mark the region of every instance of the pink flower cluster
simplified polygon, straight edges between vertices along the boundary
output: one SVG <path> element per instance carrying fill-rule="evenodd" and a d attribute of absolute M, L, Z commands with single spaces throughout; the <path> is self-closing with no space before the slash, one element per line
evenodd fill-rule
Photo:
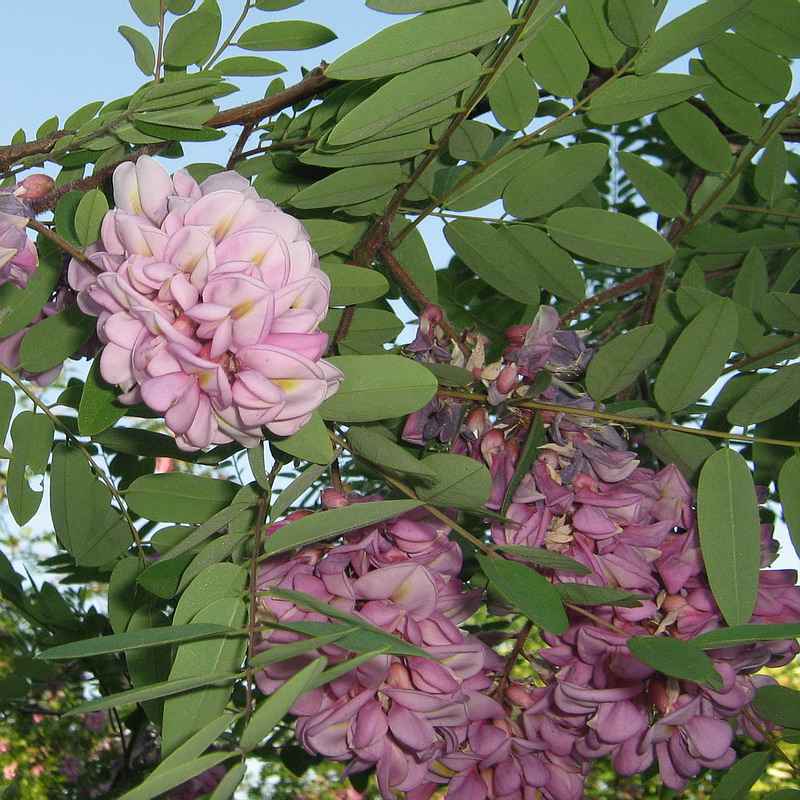
<path fill-rule="evenodd" d="M 142 401 L 163 416 L 182 450 L 193 450 L 235 440 L 250 448 L 263 439 L 262 426 L 277 435 L 290 435 L 303 427 L 316 407 L 337 389 L 342 373 L 322 359 L 329 338 L 317 328 L 327 312 L 330 284 L 300 222 L 260 197 L 244 178 L 232 172 L 218 173 L 198 185 L 184 169 L 171 176 L 153 159 L 143 155 L 135 164 L 127 162 L 116 168 L 113 180 L 117 209 L 108 212 L 103 221 L 100 241 L 86 251 L 101 272 L 97 275 L 75 259 L 69 267 L 69 283 L 78 291 L 81 310 L 98 317 L 98 335 L 105 345 L 100 359 L 102 377 L 123 389 L 121 401 L 130 404 Z"/>
<path fill-rule="evenodd" d="M 0 189 L 0 285 L 10 281 L 23 290 L 26 286 L 28 279 L 35 271 L 38 264 L 38 254 L 35 246 L 26 233 L 26 225 L 33 215 L 27 201 L 41 197 L 51 190 L 54 184 L 51 177 L 37 173 L 26 178 L 21 182 L 8 189 Z"/>
<path fill-rule="evenodd" d="M 756 687 L 774 680 L 756 673 L 763 667 L 787 664 L 799 650 L 796 641 L 785 640 L 708 651 L 720 679 L 714 688 L 662 674 L 638 660 L 626 645 L 631 636 L 667 636 L 687 640 L 725 624 L 710 592 L 700 553 L 691 490 L 674 465 L 657 472 L 643 468 L 615 429 L 579 414 L 594 403 L 554 385 L 539 399 L 575 408 L 575 414 L 541 411 L 546 440 L 533 464 L 513 492 L 505 521 L 491 523 L 493 542 L 544 548 L 570 557 L 590 571 L 585 575 L 533 566 L 553 582 L 622 589 L 639 596 L 639 606 L 591 605 L 591 616 L 569 608 L 569 629 L 561 636 L 542 633 L 546 646 L 526 655 L 536 675 L 520 681 L 482 641 L 458 627 L 480 602 L 458 579 L 462 556 L 443 525 L 419 511 L 349 534 L 342 543 L 308 546 L 296 554 L 269 558 L 262 567 L 258 588 L 281 587 L 301 591 L 355 614 L 424 649 L 441 662 L 389 656 L 374 659 L 298 701 L 296 736 L 306 750 L 349 763 L 348 773 L 375 765 L 382 796 L 405 790 L 409 800 L 427 800 L 436 789 L 447 784 L 447 800 L 580 800 L 592 760 L 608 756 L 619 775 L 634 775 L 656 765 L 666 786 L 678 791 L 703 770 L 729 767 L 736 758 L 731 744 L 736 731 L 761 741 L 763 726 L 748 708 Z M 528 331 L 511 331 L 516 340 L 486 380 L 501 398 L 525 391 L 542 368 L 562 377 L 577 376 L 590 356 L 581 339 L 555 330 L 555 316 L 544 310 Z M 487 464 L 495 485 L 487 508 L 501 509 L 531 420 L 527 410 L 494 414 L 474 409 L 456 435 L 452 449 Z M 763 570 L 752 623 L 792 622 L 800 618 L 800 594 L 794 570 Z M 263 621 L 284 624 L 327 618 L 273 597 L 262 598 Z M 263 692 L 272 692 L 319 652 L 268 667 L 258 678 Z M 433 415 L 406 427 L 414 440 L 439 434 Z M 274 630 L 264 635 L 263 649 L 302 638 L 296 633 Z M 770 566 L 776 551 L 769 526 L 762 526 L 763 567 Z M 332 645 L 320 651 L 336 664 L 350 657 L 345 649 Z M 349 501 L 330 491 L 322 499 L 329 506 Z"/>

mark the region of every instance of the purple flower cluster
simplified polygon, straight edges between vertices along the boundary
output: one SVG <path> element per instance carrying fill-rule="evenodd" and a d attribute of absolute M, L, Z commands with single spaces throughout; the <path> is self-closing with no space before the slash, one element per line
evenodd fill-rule
<path fill-rule="evenodd" d="M 84 312 L 98 317 L 98 334 L 104 345 L 100 365 L 104 379 L 123 388 L 122 403 L 144 402 L 162 415 L 184 451 L 235 440 L 250 448 L 262 440 L 262 425 L 277 435 L 292 435 L 308 421 L 313 410 L 338 388 L 342 373 L 322 359 L 329 338 L 317 328 L 328 309 L 329 283 L 299 221 L 258 196 L 247 180 L 230 171 L 214 175 L 198 185 L 184 169 L 171 176 L 154 160 L 144 155 L 134 164 L 127 161 L 115 170 L 113 181 L 117 208 L 105 214 L 100 241 L 86 250 L 89 257 L 102 271 L 98 276 L 76 259 L 70 263 L 69 278 Z"/>
<path fill-rule="evenodd" d="M 277 587 L 299 590 L 363 618 L 420 647 L 440 661 L 386 655 L 372 660 L 298 701 L 296 736 L 307 751 L 349 763 L 348 773 L 375 766 L 382 796 L 405 790 L 409 800 L 424 800 L 445 784 L 448 800 L 579 800 L 592 760 L 608 756 L 619 775 L 634 775 L 656 764 L 665 785 L 678 791 L 703 770 L 729 767 L 736 758 L 731 744 L 737 731 L 761 741 L 764 727 L 748 706 L 757 687 L 774 680 L 756 673 L 763 667 L 787 664 L 799 650 L 796 641 L 783 640 L 708 651 L 720 680 L 714 688 L 661 674 L 637 659 L 626 645 L 631 636 L 665 636 L 686 640 L 725 625 L 709 588 L 700 552 L 691 490 L 674 465 L 657 472 L 643 468 L 615 428 L 579 414 L 595 405 L 563 383 L 578 375 L 590 356 L 581 337 L 556 330 L 557 317 L 545 308 L 530 328 L 511 332 L 512 344 L 499 365 L 471 368 L 501 399 L 524 395 L 542 368 L 558 378 L 538 399 L 576 412 L 541 411 L 546 437 L 535 460 L 513 492 L 504 521 L 491 523 L 493 542 L 543 548 L 571 557 L 589 570 L 587 575 L 536 567 L 552 582 L 621 589 L 639 596 L 639 605 L 593 605 L 589 614 L 574 606 L 568 608 L 569 628 L 563 635 L 542 634 L 546 646 L 525 654 L 534 677 L 520 681 L 490 648 L 458 627 L 477 607 L 480 599 L 458 580 L 462 556 L 443 525 L 421 510 L 347 535 L 341 543 L 309 546 L 294 554 L 269 558 L 262 567 L 258 589 Z M 500 408 L 491 416 L 481 409 L 471 411 L 452 438 L 452 451 L 474 457 L 489 467 L 494 485 L 487 509 L 501 509 L 531 422 L 530 410 Z M 753 623 L 790 622 L 800 618 L 800 594 L 794 570 L 762 570 Z M 270 693 L 321 652 L 336 664 L 348 659 L 348 651 L 335 645 L 266 668 L 258 679 L 263 692 Z M 264 622 L 328 621 L 326 617 L 270 596 L 261 599 Z M 442 361 L 433 312 L 417 341 L 416 358 Z M 440 437 L 433 406 L 425 419 L 411 420 L 405 431 L 412 442 Z M 762 567 L 768 567 L 776 552 L 770 525 L 762 526 Z M 263 636 L 262 649 L 303 638 L 295 633 L 272 630 Z M 329 490 L 322 500 L 329 507 L 349 500 Z"/>

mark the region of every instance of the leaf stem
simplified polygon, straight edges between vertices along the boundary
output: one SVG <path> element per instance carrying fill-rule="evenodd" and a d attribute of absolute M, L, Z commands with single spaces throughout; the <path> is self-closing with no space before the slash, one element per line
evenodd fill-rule
<path fill-rule="evenodd" d="M 245 0 L 243 9 L 239 17 L 227 37 L 217 50 L 203 66 L 202 69 L 209 69 L 213 63 L 231 43 L 234 37 L 245 20 L 252 6 L 250 0 Z"/>
<path fill-rule="evenodd" d="M 758 361 L 765 357 L 781 351 L 794 345 L 800 343 L 800 334 L 797 334 L 787 340 L 757 353 L 751 356 L 735 362 L 721 371 L 723 375 L 740 369 Z"/>
<path fill-rule="evenodd" d="M 640 426 L 680 432 L 700 436 L 718 438 L 731 441 L 769 444 L 794 448 L 800 448 L 800 441 L 791 441 L 694 428 L 653 420 L 641 419 L 592 410 L 559 405 L 531 400 L 523 398 L 517 401 L 505 401 L 507 406 L 530 408 L 559 412 L 576 416 L 584 416 L 632 426 Z M 468 400 L 486 405 L 490 405 L 486 395 L 439 388 L 436 395 Z"/>
<path fill-rule="evenodd" d="M 79 250 L 49 228 L 38 221 L 34 219 L 29 219 L 27 226 L 54 243 L 62 250 L 85 265 L 96 274 L 101 274 L 104 270 L 86 257 L 85 253 Z"/>

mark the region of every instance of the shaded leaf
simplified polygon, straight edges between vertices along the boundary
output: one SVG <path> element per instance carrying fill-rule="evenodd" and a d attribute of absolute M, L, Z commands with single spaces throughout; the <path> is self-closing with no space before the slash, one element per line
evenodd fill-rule
<path fill-rule="evenodd" d="M 75 354 L 96 330 L 97 318 L 85 315 L 76 304 L 34 324 L 25 335 L 20 346 L 20 362 L 24 369 L 34 372 L 44 372 L 62 364 L 67 358 Z"/>
<path fill-rule="evenodd" d="M 327 663 L 326 658 L 318 658 L 299 671 L 281 686 L 257 707 L 251 719 L 242 732 L 239 742 L 240 747 L 246 751 L 255 748 L 266 737 L 288 712 L 309 686 L 323 671 Z"/>
<path fill-rule="evenodd" d="M 575 97 L 581 90 L 589 71 L 589 64 L 572 30 L 562 20 L 552 16 L 541 28 L 530 44 L 526 46 L 523 52 L 523 58 L 532 77 L 547 91 L 558 97 Z"/>
<path fill-rule="evenodd" d="M 711 119 L 689 103 L 684 102 L 658 112 L 656 118 L 672 142 L 687 158 L 699 167 L 710 172 L 726 172 L 730 166 L 732 159 L 730 145 Z"/>
<path fill-rule="evenodd" d="M 650 0 L 608 0 L 607 13 L 610 29 L 617 38 L 626 45 L 633 47 L 638 47 L 643 44 L 652 33 L 657 23 L 657 13 L 655 7 Z"/>
<path fill-rule="evenodd" d="M 638 192 L 642 196 L 653 211 L 664 216 L 673 217 L 681 215 L 684 211 L 687 201 L 685 193 L 673 177 L 659 167 L 655 166 L 639 156 L 626 152 L 619 152 L 618 159 L 620 164 Z"/>
<path fill-rule="evenodd" d="M 151 775 L 140 785 L 120 796 L 119 800 L 150 800 L 181 784 L 221 763 L 227 759 L 239 755 L 239 753 L 222 751 L 203 755 L 187 763 L 183 763 L 168 771 L 155 776 Z"/>
<path fill-rule="evenodd" d="M 525 66 L 517 57 L 509 60 L 489 89 L 488 94 L 489 103 L 496 120 L 509 130 L 518 131 L 526 127 L 533 119 L 539 103 L 538 89 Z"/>
<path fill-rule="evenodd" d="M 506 296 L 530 305 L 538 305 L 540 298 L 538 285 L 535 274 L 523 255 L 498 230 L 487 223 L 475 220 L 459 219 L 447 224 L 444 231 L 447 241 L 457 254 L 468 267 L 491 286 Z"/>
<path fill-rule="evenodd" d="M 625 52 L 625 47 L 613 34 L 606 19 L 606 0 L 568 0 L 567 11 L 569 24 L 590 62 L 602 67 L 614 67 Z"/>
<path fill-rule="evenodd" d="M 563 582 L 554 585 L 562 601 L 578 605 L 603 605 L 633 608 L 642 606 L 642 597 L 626 590 L 614 588 L 567 582 Z"/>
<path fill-rule="evenodd" d="M 314 411 L 308 422 L 295 434 L 285 437 L 270 437 L 273 446 L 292 457 L 320 464 L 329 464 L 333 459 L 333 449 L 328 430 L 318 412 Z"/>
<path fill-rule="evenodd" d="M 766 322 L 772 326 L 793 332 L 800 332 L 800 295 L 786 292 L 773 291 L 766 295 L 762 305 L 761 312 Z"/>
<path fill-rule="evenodd" d="M 729 28 L 744 14 L 752 0 L 708 0 L 672 20 L 657 30 L 651 38 L 644 52 L 636 62 L 635 72 L 640 75 L 655 71 L 698 46 L 703 44 Z"/>
<path fill-rule="evenodd" d="M 766 752 L 753 752 L 742 757 L 724 774 L 717 784 L 709 800 L 746 800 L 750 789 L 763 773 L 769 763 L 770 755 Z"/>
<path fill-rule="evenodd" d="M 538 566 L 578 575 L 590 574 L 591 570 L 580 562 L 556 552 L 544 548 L 521 545 L 495 545 L 496 549 L 516 558 L 522 559 Z"/>
<path fill-rule="evenodd" d="M 290 201 L 295 208 L 317 208 L 346 206 L 380 196 L 396 187 L 403 179 L 403 174 L 398 164 L 371 164 L 338 170 L 296 194 Z"/>
<path fill-rule="evenodd" d="M 122 651 L 129 651 L 168 644 L 172 644 L 235 633 L 237 632 L 228 626 L 215 623 L 194 623 L 189 625 L 173 626 L 162 628 L 153 628 L 103 636 L 73 642 L 44 650 L 38 657 L 50 660 L 59 660 L 83 658 Z"/>
<path fill-rule="evenodd" d="M 286 67 L 282 64 L 273 60 L 255 56 L 236 56 L 225 59 L 214 64 L 214 69 L 225 75 L 234 76 L 267 76 L 279 74 L 286 71 Z"/>
<path fill-rule="evenodd" d="M 701 397 L 706 390 L 717 380 L 734 346 L 738 327 L 738 318 L 734 304 L 726 299 L 720 299 L 699 312 L 684 329 L 670 350 L 657 376 L 654 388 L 655 399 L 661 408 L 669 412 L 684 408 Z"/>
<path fill-rule="evenodd" d="M 586 376 L 586 385 L 588 393 L 596 400 L 601 400 L 616 394 L 631 384 L 641 372 L 658 357 L 665 345 L 666 338 L 662 330 L 656 325 L 649 325 L 633 329 L 611 340 L 597 351 L 589 364 Z"/>
<path fill-rule="evenodd" d="M 88 436 L 94 436 L 114 425 L 126 412 L 128 408 L 117 401 L 117 393 L 114 387 L 106 382 L 100 373 L 100 358 L 96 357 L 93 361 L 85 382 L 81 396 L 78 413 L 78 427 L 81 434 Z"/>
<path fill-rule="evenodd" d="M 54 434 L 54 427 L 52 422 L 45 414 L 22 410 L 14 419 L 11 425 L 12 455 L 9 461 L 5 491 L 10 512 L 19 525 L 25 525 L 34 515 L 38 509 L 43 495 L 42 491 L 32 488 L 29 482 L 29 476 L 43 476 L 47 467 Z"/>
<path fill-rule="evenodd" d="M 623 214 L 593 208 L 579 207 L 562 209 L 551 216 L 546 225 L 549 234 L 559 245 L 583 257 L 621 267 L 646 268 L 670 260 L 674 254 L 672 246 L 654 230 L 638 220 Z"/>
<path fill-rule="evenodd" d="M 736 31 L 744 36 L 756 45 L 777 54 L 793 58 L 800 57 L 800 8 L 794 0 L 752 0 L 744 15 L 738 18 L 733 26 Z"/>
<path fill-rule="evenodd" d="M 390 437 L 388 430 L 378 428 L 358 426 L 351 426 L 347 435 L 348 441 L 357 455 L 371 462 L 380 468 L 391 473 L 431 482 L 436 481 L 438 476 L 437 472 L 406 449 L 398 444 L 392 438 L 388 438 L 380 431 L 385 430 Z"/>
<path fill-rule="evenodd" d="M 734 405 L 728 413 L 728 419 L 734 425 L 747 426 L 776 416 L 792 406 L 800 399 L 800 362 L 783 367 L 770 375 L 765 376 L 740 399 Z"/>
<path fill-rule="evenodd" d="M 536 571 L 517 562 L 499 558 L 489 558 L 477 553 L 477 558 L 483 571 L 492 584 L 507 601 L 535 623 L 550 633 L 557 635 L 563 634 L 570 625 L 560 596 L 554 586 Z"/>
<path fill-rule="evenodd" d="M 503 203 L 506 210 L 518 218 L 529 218 L 541 216 L 557 208 L 580 192 L 606 168 L 608 160 L 608 146 L 600 143 L 574 145 L 554 152 L 530 164 L 513 177 L 503 191 Z"/>
<path fill-rule="evenodd" d="M 726 627 L 712 630 L 695 637 L 691 640 L 694 645 L 703 649 L 712 649 L 742 646 L 759 642 L 787 639 L 795 639 L 800 637 L 800 623 L 783 623 L 781 624 L 761 624 Z"/>
<path fill-rule="evenodd" d="M 348 506 L 323 511 L 289 522 L 271 533 L 264 544 L 264 556 L 270 556 L 323 540 L 395 517 L 421 505 L 417 500 L 387 500 L 379 502 L 354 503 Z"/>
<path fill-rule="evenodd" d="M 787 686 L 773 685 L 757 687 L 752 705 L 756 713 L 777 725 L 788 728 L 800 729 L 800 692 Z"/>
<path fill-rule="evenodd" d="M 749 621 L 755 606 L 758 590 L 761 533 L 757 501 L 752 474 L 744 458 L 729 448 L 723 448 L 710 456 L 702 468 L 698 482 L 697 515 L 701 549 L 710 586 L 721 612 L 729 625 L 745 625 Z"/>
<path fill-rule="evenodd" d="M 334 357 L 328 360 L 345 374 L 345 378 L 336 394 L 326 400 L 319 408 L 323 419 L 344 422 L 366 422 L 390 418 L 407 414 L 422 408 L 433 396 L 437 388 L 436 378 L 419 363 L 397 355 L 375 356 L 344 356 Z"/>
<path fill-rule="evenodd" d="M 118 27 L 118 31 L 128 43 L 131 47 L 133 51 L 135 64 L 144 75 L 152 75 L 155 67 L 155 53 L 152 44 L 146 36 L 139 31 L 128 26 L 122 25 Z"/>
<path fill-rule="evenodd" d="M 701 649 L 690 642 L 665 636 L 638 636 L 627 639 L 627 646 L 636 657 L 645 664 L 667 675 L 703 684 L 716 683 L 720 682 L 720 677 L 714 668 L 713 662 Z"/>
<path fill-rule="evenodd" d="M 438 10 L 399 22 L 381 31 L 336 59 L 326 70 L 327 76 L 340 80 L 362 79 L 403 72 L 425 64 L 469 52 L 497 38 L 508 30 L 511 20 L 507 7 L 498 0 L 487 1 Z"/>
<path fill-rule="evenodd" d="M 167 64 L 177 67 L 182 67 L 201 62 L 212 54 L 217 44 L 221 29 L 222 19 L 220 10 L 216 0 L 205 0 L 198 9 L 176 20 L 167 33 L 164 43 L 164 58 Z"/>
<path fill-rule="evenodd" d="M 696 483 L 700 468 L 709 456 L 715 452 L 715 448 L 707 438 L 697 435 L 668 430 L 650 430 L 645 436 L 646 443 L 663 464 L 675 464 L 688 482 Z"/>
<path fill-rule="evenodd" d="M 781 468 L 777 483 L 778 491 L 783 509 L 783 517 L 790 532 L 795 551 L 800 555 L 800 455 L 795 454 L 786 461 Z"/>
<path fill-rule="evenodd" d="M 216 479 L 185 473 L 168 473 L 141 476 L 135 480 L 125 492 L 125 499 L 132 511 L 148 519 L 173 522 L 202 522 L 231 504 L 238 489 L 238 485 L 228 480 Z"/>
<path fill-rule="evenodd" d="M 417 496 L 426 503 L 447 508 L 478 508 L 488 501 L 492 487 L 491 474 L 486 466 L 472 458 L 461 455 L 446 453 L 437 453 L 423 459 L 422 464 L 436 474 L 437 480 L 431 485 L 424 485 L 417 488 Z"/>

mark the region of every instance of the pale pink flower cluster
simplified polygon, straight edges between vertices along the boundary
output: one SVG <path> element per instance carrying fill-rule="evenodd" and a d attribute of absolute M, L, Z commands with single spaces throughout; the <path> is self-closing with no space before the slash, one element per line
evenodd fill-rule
<path fill-rule="evenodd" d="M 736 758 L 732 743 L 736 732 L 764 739 L 749 706 L 756 688 L 774 679 L 756 674 L 762 667 L 787 664 L 799 650 L 796 641 L 785 640 L 708 651 L 719 678 L 714 688 L 659 673 L 636 658 L 626 644 L 630 636 L 667 636 L 685 640 L 725 625 L 703 571 L 691 490 L 674 465 L 657 472 L 643 468 L 614 428 L 579 415 L 594 403 L 553 387 L 539 399 L 576 408 L 574 414 L 542 411 L 546 439 L 528 472 L 514 490 L 505 515 L 512 521 L 492 523 L 493 542 L 540 547 L 568 556 L 590 570 L 586 575 L 535 567 L 551 581 L 625 590 L 640 597 L 637 606 L 591 605 L 591 618 L 569 609 L 569 629 L 561 636 L 542 633 L 547 646 L 529 654 L 537 679 L 514 680 L 492 652 L 458 627 L 478 601 L 457 579 L 462 557 L 443 526 L 420 511 L 347 535 L 341 544 L 308 546 L 295 555 L 267 559 L 262 569 L 259 588 L 277 586 L 299 590 L 364 618 L 439 657 L 449 674 L 434 661 L 384 656 L 309 694 L 296 703 L 298 741 L 310 752 L 349 762 L 350 773 L 375 765 L 383 798 L 402 789 L 409 800 L 424 800 L 445 784 L 447 800 L 580 800 L 592 760 L 608 756 L 619 775 L 640 774 L 655 764 L 665 785 L 678 792 L 703 770 L 728 768 Z M 556 330 L 557 318 L 545 310 L 528 331 L 517 331 L 491 386 L 502 398 L 531 382 L 541 369 L 576 377 L 590 356 L 581 339 Z M 531 421 L 522 408 L 505 415 L 501 408 L 491 417 L 482 410 L 472 411 L 454 437 L 452 451 L 476 458 L 490 469 L 494 486 L 487 508 L 501 510 Z M 763 570 L 752 624 L 800 620 L 800 594 L 794 570 Z M 292 628 L 292 622 L 327 619 L 275 598 L 262 599 L 263 619 Z M 269 667 L 260 678 L 262 689 L 269 694 L 318 653 Z M 433 413 L 405 428 L 413 440 L 437 437 L 444 430 Z M 762 526 L 762 567 L 768 567 L 777 552 L 770 526 Z M 270 631 L 262 647 L 298 640 L 295 632 Z M 320 651 L 337 664 L 349 655 L 335 644 Z M 444 612 L 454 628 L 441 627 L 438 614 L 442 597 L 454 613 Z M 323 499 L 328 506 L 348 501 L 330 492 Z M 455 691 L 465 712 L 454 712 Z"/>
<path fill-rule="evenodd" d="M 263 439 L 262 426 L 279 436 L 298 432 L 318 406 L 337 389 L 342 373 L 322 359 L 329 338 L 317 328 L 328 309 L 329 284 L 301 223 L 258 195 L 245 179 L 231 171 L 214 175 L 198 185 L 184 169 L 171 176 L 153 159 L 143 155 L 135 164 L 127 162 L 117 167 L 113 179 L 116 210 L 109 211 L 102 222 L 101 241 L 87 249 L 88 257 L 103 271 L 98 275 L 76 260 L 70 262 L 69 283 L 80 292 L 78 302 L 86 313 L 98 316 L 98 335 L 105 345 L 100 360 L 103 378 L 124 390 L 120 401 L 130 404 L 142 401 L 163 416 L 182 450 L 192 450 L 235 440 L 250 448 Z"/>

